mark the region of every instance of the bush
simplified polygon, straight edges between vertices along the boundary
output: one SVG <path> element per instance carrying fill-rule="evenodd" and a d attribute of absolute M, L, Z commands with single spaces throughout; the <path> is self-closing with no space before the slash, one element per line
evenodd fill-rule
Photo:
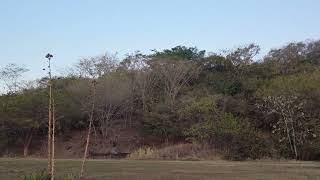
<path fill-rule="evenodd" d="M 62 179 L 65 180 L 76 180 L 76 177 L 72 174 L 68 174 Z"/>
<path fill-rule="evenodd" d="M 45 170 L 43 170 L 41 171 L 35 172 L 29 175 L 25 175 L 18 178 L 18 180 L 50 180 L 49 176 Z"/>
<path fill-rule="evenodd" d="M 185 132 L 187 139 L 198 142 L 205 142 L 209 143 L 213 147 L 219 149 L 223 153 L 225 158 L 229 160 L 243 160 L 248 158 L 253 159 L 263 158 L 270 155 L 270 146 L 267 141 L 259 131 L 252 127 L 246 119 L 236 119 L 232 114 L 221 113 L 218 120 L 211 120 L 203 123 L 194 125 L 194 126 L 186 131 Z"/>
<path fill-rule="evenodd" d="M 154 111 L 156 112 L 151 112 L 145 113 L 143 124 L 142 133 L 156 136 L 160 138 L 165 142 L 172 140 L 179 137 L 181 133 L 180 132 L 175 114 L 166 111 L 162 112 Z"/>
<path fill-rule="evenodd" d="M 50 179 L 49 175 L 48 175 L 46 170 L 43 170 L 39 171 L 32 173 L 29 175 L 24 175 L 17 178 L 19 180 L 50 180 Z M 57 178 L 59 179 L 64 180 L 74 180 L 76 179 L 74 175 L 72 174 L 67 174 L 67 175 L 61 178 Z"/>
<path fill-rule="evenodd" d="M 148 159 L 157 159 L 157 158 L 154 153 L 154 149 L 149 147 L 142 147 L 138 149 L 129 155 L 128 158 L 129 159 L 141 160 Z"/>
<path fill-rule="evenodd" d="M 196 144 L 178 144 L 170 146 L 169 146 L 162 148 L 159 149 L 147 147 L 138 149 L 128 157 L 129 159 L 150 160 L 199 160 L 204 159 L 208 160 L 211 159 L 215 159 L 217 158 L 216 153 L 215 151 L 211 149 L 204 145 Z"/>
<path fill-rule="evenodd" d="M 270 156 L 270 147 L 267 142 L 265 138 L 258 132 L 254 130 L 243 130 L 245 131 L 241 131 L 238 133 L 230 134 L 230 140 L 227 144 L 223 144 L 228 148 L 228 150 L 225 154 L 224 157 L 229 160 L 244 160 L 249 158 L 252 159 L 258 159 Z"/>
<path fill-rule="evenodd" d="M 305 144 L 301 151 L 301 153 L 299 155 L 299 160 L 320 160 L 320 141 L 318 138 L 317 140 L 307 144 Z"/>

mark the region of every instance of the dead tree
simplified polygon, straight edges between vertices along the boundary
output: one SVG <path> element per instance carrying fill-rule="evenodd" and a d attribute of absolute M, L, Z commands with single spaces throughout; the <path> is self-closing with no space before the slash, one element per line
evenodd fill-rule
<path fill-rule="evenodd" d="M 48 170 L 47 168 L 49 178 L 52 180 L 54 180 L 54 152 L 55 126 L 55 110 L 53 97 L 52 86 L 52 82 L 51 63 L 51 58 L 53 57 L 52 55 L 48 53 L 45 57 L 48 59 L 48 66 L 49 84 L 48 82 L 49 90 L 49 105 L 48 110 L 49 108 L 48 117 Z"/>
<path fill-rule="evenodd" d="M 154 68 L 159 75 L 163 78 L 164 82 L 165 93 L 167 97 L 167 101 L 170 108 L 172 112 L 175 110 L 176 99 L 178 94 L 184 86 L 188 85 L 191 80 L 197 76 L 200 71 L 200 67 L 198 66 L 194 63 L 183 60 L 178 60 L 160 59 L 156 59 L 153 63 Z"/>
<path fill-rule="evenodd" d="M 96 86 L 96 79 L 105 75 L 111 72 L 115 69 L 116 65 L 116 57 L 105 54 L 106 55 L 89 58 L 87 58 L 81 59 L 77 66 L 77 68 L 79 72 L 81 77 L 83 76 L 88 77 L 93 80 L 92 81 L 92 91 L 90 94 L 90 96 L 92 100 L 91 109 L 89 117 L 88 133 L 87 135 L 85 149 L 81 168 L 79 178 L 83 178 L 84 170 L 87 157 L 88 153 L 89 144 L 90 144 L 91 131 L 93 124 L 93 119 L 95 106 Z"/>
<path fill-rule="evenodd" d="M 92 102 L 91 110 L 90 112 L 89 123 L 87 135 L 85 149 L 82 164 L 80 174 L 79 176 L 81 180 L 83 178 L 85 163 L 87 158 L 88 152 L 88 148 L 90 143 L 91 131 L 93 123 L 93 118 L 95 106 L 96 87 L 96 81 L 94 80 L 92 80 L 92 98 L 91 96 Z"/>
<path fill-rule="evenodd" d="M 52 145 L 52 149 L 51 152 L 52 150 L 51 163 L 51 180 L 54 180 L 54 176 L 55 172 L 54 174 L 55 164 L 55 125 L 56 121 L 55 116 L 55 105 L 54 98 L 52 98 L 52 143 L 51 147 Z"/>
<path fill-rule="evenodd" d="M 22 74 L 28 71 L 30 71 L 29 70 L 23 67 L 21 67 L 15 64 L 9 64 L 2 69 L 0 69 L 0 80 L 3 80 L 5 86 L 8 91 L 9 92 L 13 93 L 17 93 L 18 89 L 22 88 L 20 86 L 21 83 L 18 81 Z"/>

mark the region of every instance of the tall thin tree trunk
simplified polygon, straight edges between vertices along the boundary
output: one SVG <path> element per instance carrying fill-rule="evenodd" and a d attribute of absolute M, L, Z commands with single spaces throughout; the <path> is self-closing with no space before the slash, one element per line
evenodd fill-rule
<path fill-rule="evenodd" d="M 24 145 L 23 154 L 24 157 L 27 157 L 28 155 L 29 150 L 29 146 L 30 146 L 33 135 L 33 127 L 29 132 L 27 136 L 26 137 Z"/>
<path fill-rule="evenodd" d="M 54 170 L 55 166 L 55 125 L 56 121 L 55 116 L 55 105 L 54 98 L 52 98 L 52 143 L 51 147 L 52 145 L 51 160 L 51 180 L 54 180 L 54 176 L 55 174 Z"/>
<path fill-rule="evenodd" d="M 83 158 L 80 174 L 79 178 L 82 179 L 83 177 L 85 164 L 87 157 L 89 144 L 90 142 L 91 128 L 92 130 L 93 119 L 95 104 L 95 99 L 96 93 L 95 95 L 96 87 L 96 83 L 94 79 L 92 82 L 92 105 L 90 115 L 89 123 L 88 132 L 86 140 L 86 144 Z"/>
<path fill-rule="evenodd" d="M 292 134 L 293 137 L 292 138 L 294 151 L 295 155 L 295 159 L 298 160 L 299 156 L 298 158 L 298 153 L 296 144 L 297 144 L 296 140 L 296 136 L 294 122 L 293 117 L 294 117 L 293 113 L 291 109 L 288 110 L 288 111 L 290 115 L 291 119 L 290 117 L 291 122 Z"/>
<path fill-rule="evenodd" d="M 48 122 L 48 170 L 47 168 L 48 173 L 48 177 L 49 179 L 54 180 L 54 156 L 54 139 L 55 123 L 55 119 L 54 117 L 55 115 L 53 111 L 54 111 L 54 104 L 52 92 L 52 88 L 53 82 L 52 83 L 51 64 L 51 58 L 53 57 L 52 55 L 48 53 L 45 57 L 48 59 L 48 67 L 49 71 L 48 73 L 49 77 L 49 81 L 48 86 L 49 84 L 49 103 Z"/>
<path fill-rule="evenodd" d="M 288 126 L 287 117 L 283 111 L 282 109 L 281 111 L 281 115 L 283 119 L 285 124 L 285 128 L 286 130 L 287 136 L 290 146 L 292 152 L 294 152 L 294 150 L 290 134 L 290 130 Z M 281 107 L 280 108 L 281 110 Z"/>
<path fill-rule="evenodd" d="M 49 87 L 49 104 L 48 121 L 48 148 L 47 146 L 48 154 L 48 167 L 47 172 L 48 170 L 48 176 L 51 177 L 52 161 L 51 162 L 52 156 L 52 125 L 52 83 L 50 78 Z"/>
<path fill-rule="evenodd" d="M 288 120 L 284 119 L 286 131 L 288 139 L 290 145 L 291 151 L 295 151 L 294 150 L 291 138 L 290 134 L 290 130 L 288 126 L 287 121 Z"/>
<path fill-rule="evenodd" d="M 295 159 L 298 160 L 298 154 L 296 144 L 296 137 L 294 125 L 293 119 L 291 117 L 291 123 L 292 131 L 292 135 L 293 137 L 292 138 L 294 151 L 295 155 Z"/>

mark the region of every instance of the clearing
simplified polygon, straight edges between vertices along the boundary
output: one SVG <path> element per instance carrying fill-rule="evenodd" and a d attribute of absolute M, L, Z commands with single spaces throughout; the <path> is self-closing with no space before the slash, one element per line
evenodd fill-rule
<path fill-rule="evenodd" d="M 239 180 L 320 180 L 320 162 L 285 161 L 248 161 L 242 162 L 220 161 L 149 161 L 117 160 L 89 160 L 87 164 L 87 178 L 96 180 L 100 179 L 113 180 L 199 180 L 228 180 L 230 179 Z M 46 168 L 47 164 L 46 159 L 16 159 L 0 158 L 0 180 L 6 180 L 15 179 L 17 176 Z M 58 159 L 56 165 L 56 171 L 59 176 L 70 174 L 78 175 L 81 163 L 81 159 Z"/>

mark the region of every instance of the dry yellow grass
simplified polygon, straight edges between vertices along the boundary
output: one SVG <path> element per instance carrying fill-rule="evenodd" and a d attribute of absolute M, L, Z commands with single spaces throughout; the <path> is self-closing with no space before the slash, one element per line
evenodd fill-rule
<path fill-rule="evenodd" d="M 211 148 L 207 148 L 206 146 L 198 144 L 177 144 L 175 145 L 169 146 L 162 148 L 159 149 L 147 147 L 140 148 L 135 151 L 131 153 L 128 159 L 139 160 L 215 160 L 220 159 L 219 155 L 217 154 L 215 150 Z"/>

